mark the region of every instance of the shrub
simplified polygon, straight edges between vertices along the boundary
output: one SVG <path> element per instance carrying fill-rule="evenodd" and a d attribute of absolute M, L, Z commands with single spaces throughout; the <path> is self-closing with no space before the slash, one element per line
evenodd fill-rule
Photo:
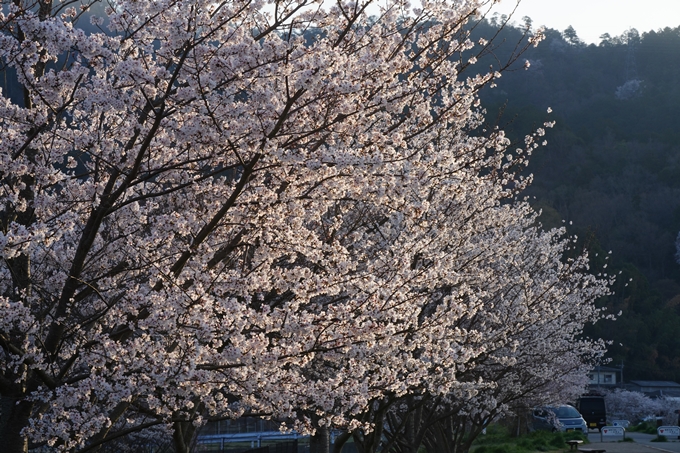
<path fill-rule="evenodd" d="M 643 433 L 648 434 L 657 434 L 657 428 L 655 424 L 647 421 L 644 421 L 628 428 L 627 431 Z"/>

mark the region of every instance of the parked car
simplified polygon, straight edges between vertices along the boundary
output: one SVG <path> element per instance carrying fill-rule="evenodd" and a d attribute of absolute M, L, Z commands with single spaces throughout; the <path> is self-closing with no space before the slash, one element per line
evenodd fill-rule
<path fill-rule="evenodd" d="M 578 409 L 588 424 L 589 429 L 590 428 L 601 430 L 602 427 L 606 426 L 607 413 L 605 403 L 604 397 L 599 395 L 584 395 L 579 400 L 578 405 Z"/>
<path fill-rule="evenodd" d="M 532 426 L 533 430 L 564 431 L 579 431 L 585 434 L 588 434 L 588 425 L 577 409 L 569 405 L 561 405 L 559 406 L 548 406 L 534 409 L 532 415 Z"/>

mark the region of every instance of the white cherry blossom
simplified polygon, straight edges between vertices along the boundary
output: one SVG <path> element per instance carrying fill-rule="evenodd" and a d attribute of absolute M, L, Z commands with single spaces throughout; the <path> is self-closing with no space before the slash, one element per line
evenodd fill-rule
<path fill-rule="evenodd" d="M 387 393 L 400 396 L 424 392 L 469 400 L 488 384 L 459 378 L 485 360 L 520 363 L 519 344 L 552 351 L 572 345 L 584 324 L 600 318 L 592 301 L 607 292 L 607 281 L 589 276 L 585 256 L 561 261 L 568 245 L 562 231 L 542 232 L 529 205 L 514 198 L 531 179 L 518 177 L 543 130 L 528 136 L 523 146 L 514 150 L 501 130 L 485 131 L 477 91 L 499 79 L 503 66 L 485 74 L 462 74 L 460 54 L 477 49 L 462 27 L 487 1 L 427 1 L 417 11 L 401 0 L 381 2 L 379 16 L 368 17 L 371 2 L 119 0 L 75 8 L 56 2 L 11 2 L 0 16 L 0 60 L 15 85 L 23 87 L 23 100 L 2 92 L 0 99 L 0 393 L 2 400 L 0 435 L 11 453 L 46 444 L 64 451 L 84 450 L 137 429 L 173 430 L 178 452 L 206 418 L 255 414 L 290 421 L 298 429 L 313 431 L 315 424 L 361 427 L 358 415 Z M 577 343 L 587 355 L 601 352 L 598 343 Z M 80 23 L 75 18 L 89 8 L 93 17 Z M 550 362 L 534 372 L 547 376 Z"/>

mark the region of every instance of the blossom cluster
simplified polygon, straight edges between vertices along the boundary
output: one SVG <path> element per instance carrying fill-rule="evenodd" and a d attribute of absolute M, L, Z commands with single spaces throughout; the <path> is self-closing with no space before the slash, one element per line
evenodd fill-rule
<path fill-rule="evenodd" d="M 0 57 L 24 91 L 24 101 L 0 96 L 0 257 L 0 394 L 15 402 L 25 429 L 12 435 L 70 450 L 105 440 L 116 429 L 129 430 L 252 413 L 293 421 L 303 430 L 310 413 L 333 425 L 352 426 L 371 401 L 385 394 L 404 395 L 422 391 L 470 400 L 488 383 L 465 381 L 465 372 L 483 363 L 507 364 L 529 359 L 528 351 L 565 351 L 576 344 L 581 352 L 567 363 L 602 351 L 596 342 L 574 343 L 584 324 L 601 316 L 592 301 L 607 292 L 607 281 L 589 276 L 585 256 L 565 263 L 563 231 L 542 232 L 529 205 L 513 199 L 531 179 L 518 176 L 542 131 L 529 135 L 524 146 L 509 152 L 510 142 L 499 129 L 486 130 L 477 92 L 501 76 L 497 71 L 463 78 L 459 54 L 476 49 L 462 26 L 487 2 L 435 0 L 414 11 L 404 0 L 383 1 L 378 17 L 367 16 L 368 1 L 313 2 L 118 0 L 90 20 L 100 31 L 78 28 L 78 11 L 48 5 L 37 10 L 18 0 L 0 20 Z M 553 360 L 533 372 L 549 376 Z"/>

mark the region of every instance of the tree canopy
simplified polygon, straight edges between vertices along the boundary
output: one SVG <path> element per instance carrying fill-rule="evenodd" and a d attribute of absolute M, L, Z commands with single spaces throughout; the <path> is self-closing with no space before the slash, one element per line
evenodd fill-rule
<path fill-rule="evenodd" d="M 399 0 L 381 4 L 378 16 L 368 17 L 369 2 L 157 1 L 119 0 L 86 16 L 92 28 L 80 28 L 79 21 L 96 4 L 9 3 L 0 16 L 0 56 L 5 73 L 22 95 L 3 94 L 0 106 L 0 192 L 1 196 L 0 273 L 0 435 L 10 453 L 45 447 L 84 452 L 130 433 L 160 427 L 173 436 L 177 452 L 185 451 L 204 420 L 250 414 L 278 419 L 307 433 L 322 425 L 370 432 L 365 415 L 387 398 L 442 397 L 483 425 L 519 397 L 550 398 L 558 375 L 572 394 L 583 387 L 586 367 L 603 353 L 602 343 L 581 338 L 584 325 L 602 317 L 593 301 L 608 292 L 609 279 L 590 275 L 586 255 L 573 251 L 574 242 L 560 229 L 543 231 L 530 204 L 517 197 L 532 179 L 523 174 L 527 157 L 542 143 L 548 121 L 514 148 L 501 129 L 485 123 L 477 92 L 494 83 L 518 54 L 488 72 L 475 73 L 474 62 L 489 52 L 489 41 L 471 39 L 465 25 L 490 2 L 428 2 L 416 9 Z M 528 47 L 541 39 L 540 34 L 526 36 Z"/>

